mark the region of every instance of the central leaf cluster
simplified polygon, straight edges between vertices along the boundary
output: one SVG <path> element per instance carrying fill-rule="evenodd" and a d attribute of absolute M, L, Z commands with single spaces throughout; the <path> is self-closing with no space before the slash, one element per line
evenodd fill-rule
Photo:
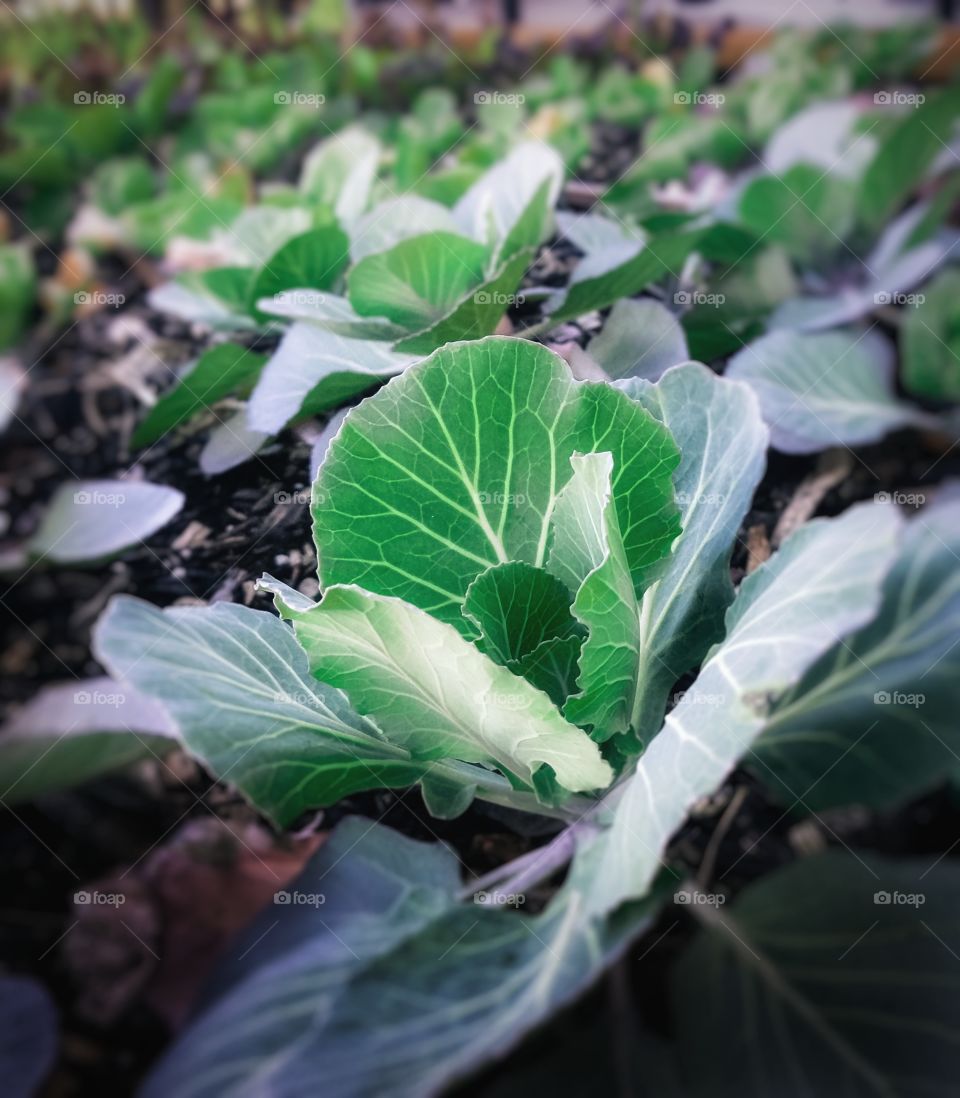
<path fill-rule="evenodd" d="M 552 800 L 565 791 L 586 791 L 606 786 L 613 774 L 596 745 L 630 732 L 640 661 L 639 599 L 680 530 L 672 479 L 680 455 L 668 430 L 636 402 L 612 386 L 574 381 L 564 361 L 543 346 L 495 336 L 482 341 L 449 345 L 398 377 L 351 412 L 331 446 L 314 486 L 312 510 L 323 602 L 307 610 L 285 607 L 317 678 L 345 691 L 354 707 L 415 757 L 450 758 L 496 766 L 516 782 Z"/>

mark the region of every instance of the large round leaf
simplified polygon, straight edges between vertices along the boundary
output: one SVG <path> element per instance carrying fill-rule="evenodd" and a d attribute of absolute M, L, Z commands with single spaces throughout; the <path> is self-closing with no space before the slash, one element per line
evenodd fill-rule
<path fill-rule="evenodd" d="M 482 284 L 488 258 L 487 248 L 470 239 L 452 233 L 434 232 L 403 240 L 387 251 L 368 256 L 357 263 L 348 276 L 349 299 L 357 313 L 363 316 L 386 317 L 395 323 L 412 330 L 427 327 L 443 317 L 471 288 Z"/>
<path fill-rule="evenodd" d="M 542 346 L 515 339 L 493 338 L 448 345 L 395 379 L 349 414 L 332 445 L 314 487 L 313 514 L 322 585 L 356 584 L 375 593 L 402 597 L 473 635 L 460 610 L 469 584 L 485 569 L 514 559 L 542 567 L 547 557 L 551 517 L 558 494 L 572 475 L 571 455 L 606 450 L 613 455 L 613 494 L 633 581 L 639 590 L 647 583 L 652 566 L 666 554 L 680 527 L 670 477 L 680 457 L 668 431 L 643 409 L 609 385 L 575 382 L 563 360 Z"/>

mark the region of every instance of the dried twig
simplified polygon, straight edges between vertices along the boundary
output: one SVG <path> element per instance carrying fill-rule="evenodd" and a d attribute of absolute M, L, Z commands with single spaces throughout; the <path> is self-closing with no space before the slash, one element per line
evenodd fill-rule
<path fill-rule="evenodd" d="M 828 492 L 848 476 L 853 466 L 853 458 L 847 450 L 836 448 L 825 452 L 820 457 L 816 470 L 801 482 L 787 506 L 780 516 L 772 535 L 771 544 L 775 549 L 791 534 L 811 518 Z"/>

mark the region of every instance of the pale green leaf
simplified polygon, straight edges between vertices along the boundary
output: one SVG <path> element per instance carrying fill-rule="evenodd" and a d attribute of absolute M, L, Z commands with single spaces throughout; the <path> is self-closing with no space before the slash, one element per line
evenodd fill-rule
<path fill-rule="evenodd" d="M 582 647 L 577 682 L 579 692 L 568 700 L 563 712 L 572 723 L 591 727 L 593 738 L 602 742 L 629 729 L 640 658 L 640 628 L 637 601 L 619 527 L 612 491 L 613 459 L 609 452 L 571 456 L 573 475 L 559 494 L 551 521 L 552 542 L 548 566 L 576 595 L 571 611 L 588 631 Z"/>
<path fill-rule="evenodd" d="M 894 507 L 868 504 L 853 508 L 836 519 L 811 521 L 786 541 L 782 548 L 744 581 L 726 616 L 727 638 L 710 652 L 693 686 L 688 689 L 638 763 L 635 774 L 611 796 L 612 824 L 598 839 L 591 907 L 597 913 L 610 911 L 627 900 L 645 895 L 659 869 L 662 850 L 697 799 L 712 793 L 765 729 L 773 703 L 799 681 L 808 668 L 837 642 L 871 620 L 879 605 L 882 584 L 896 553 L 900 523 Z"/>
<path fill-rule="evenodd" d="M 853 446 L 874 442 L 895 429 L 928 423 L 929 418 L 897 397 L 894 385 L 894 357 L 892 344 L 879 331 L 808 333 L 780 330 L 765 335 L 736 354 L 727 365 L 726 377 L 747 383 L 756 393 L 775 448 L 787 453 L 811 453 L 837 445 Z"/>
<path fill-rule="evenodd" d="M 101 480 L 83 481 L 76 480 L 60 485 L 49 504 L 38 529 L 28 543 L 28 551 L 33 556 L 62 564 L 102 560 L 145 541 L 171 520 L 183 508 L 184 496 L 176 488 L 139 481 Z"/>
<path fill-rule="evenodd" d="M 577 265 L 566 289 L 557 293 L 548 310 L 551 321 L 558 323 L 613 304 L 622 298 L 630 297 L 669 274 L 678 277 L 684 261 L 695 248 L 701 237 L 701 233 L 692 231 L 653 238 L 647 242 L 620 248 L 605 249 L 587 257 Z"/>
<path fill-rule="evenodd" d="M 900 339 L 904 387 L 913 395 L 928 399 L 944 401 L 960 401 L 960 271 L 950 268 L 940 273 L 923 291 L 922 299 L 903 309 Z"/>
<path fill-rule="evenodd" d="M 586 350 L 612 379 L 637 377 L 655 381 L 668 369 L 689 359 L 686 337 L 676 316 L 664 305 L 652 298 L 643 298 L 638 300 L 622 299 L 614 305 L 600 333 L 589 341 Z"/>
<path fill-rule="evenodd" d="M 781 175 L 762 175 L 750 182 L 739 197 L 739 220 L 762 240 L 780 244 L 794 259 L 809 265 L 825 263 L 830 255 L 841 249 L 854 224 L 856 191 L 851 181 L 809 164 L 796 164 Z"/>
<path fill-rule="evenodd" d="M 908 525 L 901 553 L 885 584 L 883 601 L 876 619 L 826 652 L 776 705 L 751 757 L 751 768 L 791 806 L 798 801 L 809 812 L 854 802 L 880 808 L 922 792 L 955 771 L 960 760 L 960 740 L 956 717 L 956 685 L 960 671 L 960 568 L 960 502 L 946 502 L 925 507 Z"/>
<path fill-rule="evenodd" d="M 734 594 L 730 576 L 730 558 L 736 535 L 764 471 L 768 437 L 756 398 L 746 385 L 720 378 L 700 363 L 672 367 L 655 386 L 638 380 L 625 382 L 623 388 L 669 428 L 682 454 L 675 481 L 683 528 L 661 573 L 643 594 L 640 603 L 641 654 L 631 726 L 644 743 L 660 730 L 669 693 L 675 683 L 701 660 L 710 646 L 723 637 L 723 615 Z"/>
<path fill-rule="evenodd" d="M 483 652 L 504 666 L 531 654 L 543 642 L 576 634 L 576 624 L 570 613 L 572 596 L 566 585 L 549 572 L 522 562 L 515 561 L 492 567 L 479 575 L 468 588 L 463 607 L 464 616 L 475 625 L 479 633 L 476 644 Z"/>
<path fill-rule="evenodd" d="M 304 322 L 295 322 L 286 333 L 264 368 L 248 403 L 247 419 L 253 429 L 268 433 L 276 433 L 295 416 L 321 413 L 344 403 L 374 388 L 415 361 L 414 357 L 395 353 L 381 341 L 348 338 Z"/>
<path fill-rule="evenodd" d="M 233 255 L 233 264 L 239 267 L 263 267 L 288 241 L 311 230 L 312 217 L 310 211 L 302 207 L 284 207 L 263 205 L 251 207 L 243 211 L 228 228 L 217 229 L 213 235 L 214 242 L 218 242 Z"/>
<path fill-rule="evenodd" d="M 224 398 L 249 389 L 260 374 L 267 357 L 236 343 L 224 343 L 210 348 L 178 377 L 173 387 L 162 395 L 133 433 L 131 444 L 136 448 L 151 445 L 169 431 L 192 418 L 196 413 Z"/>
<path fill-rule="evenodd" d="M 332 210 L 340 224 L 349 228 L 366 209 L 382 151 L 379 139 L 359 127 L 350 127 L 317 144 L 305 158 L 299 181 L 300 192 L 308 199 Z"/>
<path fill-rule="evenodd" d="M 366 317 L 358 315 L 347 298 L 329 293 L 306 289 L 281 291 L 270 298 L 261 298 L 256 303 L 257 308 L 265 314 L 291 320 L 301 320 L 348 338 L 384 340 L 396 339 L 404 334 L 403 328 L 384 317 Z"/>
<path fill-rule="evenodd" d="M 357 221 L 352 230 L 350 244 L 351 257 L 357 262 L 370 255 L 388 250 L 401 241 L 421 234 L 438 232 L 453 233 L 457 232 L 457 225 L 450 210 L 440 203 L 412 194 L 406 194 L 381 202 Z"/>
<path fill-rule="evenodd" d="M 960 109 L 960 88 L 948 87 L 937 92 L 932 92 L 919 104 L 905 112 L 894 131 L 882 142 L 862 178 L 859 199 L 859 215 L 868 226 L 876 228 L 897 211 L 898 207 L 921 181 L 935 159 L 943 150 L 955 127 Z"/>
<path fill-rule="evenodd" d="M 416 330 L 428 327 L 447 314 L 471 288 L 477 287 L 483 280 L 488 251 L 484 245 L 452 233 L 436 232 L 407 238 L 386 251 L 367 256 L 353 267 L 348 276 L 349 300 L 356 312 L 363 316 L 384 317 L 403 328 Z"/>
<path fill-rule="evenodd" d="M 358 712 L 375 720 L 389 742 L 426 761 L 446 758 L 497 766 L 531 786 L 538 768 L 549 765 L 561 787 L 576 793 L 605 787 L 613 775 L 594 744 L 578 729 L 566 722 L 545 695 L 483 654 L 448 625 L 402 600 L 371 594 L 356 587 L 335 586 L 328 589 L 318 607 L 293 615 L 294 627 L 315 677 L 344 691 Z"/>
<path fill-rule="evenodd" d="M 6 804 L 18 803 L 49 792 L 67 788 L 144 759 L 157 759 L 178 746 L 175 728 L 167 713 L 156 701 L 104 677 L 48 686 L 41 690 L 0 728 L 0 796 Z"/>
<path fill-rule="evenodd" d="M 822 172 L 845 179 L 858 178 L 875 151 L 877 140 L 867 132 L 857 132 L 857 125 L 864 112 L 863 106 L 854 99 L 815 103 L 799 111 L 778 128 L 765 147 L 761 160 L 766 169 L 774 175 L 783 175 L 798 164 L 815 165 Z"/>
<path fill-rule="evenodd" d="M 329 224 L 309 231 L 292 238 L 271 255 L 254 279 L 250 295 L 252 301 L 270 297 L 285 290 L 300 288 L 326 290 L 334 287 L 349 258 L 349 242 L 345 233 L 336 224 Z"/>
<path fill-rule="evenodd" d="M 630 224 L 595 213 L 575 213 L 568 211 L 557 211 L 556 218 L 558 232 L 586 255 L 620 248 L 633 254 L 639 244 L 643 243 L 646 238 L 644 231 Z"/>
<path fill-rule="evenodd" d="M 310 903 L 271 905 L 268 922 L 254 924 L 248 939 L 229 953 L 212 990 L 221 993 L 184 1032 L 153 1072 L 143 1091 L 144 1097 L 235 1098 L 250 1094 L 251 1080 L 280 1092 L 296 1092 L 298 1076 L 307 1092 L 317 1081 L 309 1060 L 310 1034 L 327 1025 L 337 998 L 357 975 L 450 910 L 458 883 L 458 862 L 442 844 L 416 842 L 369 820 L 352 817 L 343 821 L 302 875 L 285 892 L 318 899 Z"/>
<path fill-rule="evenodd" d="M 0 355 L 0 434 L 4 431 L 11 420 L 15 417 L 18 404 L 26 379 L 26 372 L 20 362 L 12 356 L 6 355 Z"/>
<path fill-rule="evenodd" d="M 201 470 L 206 476 L 217 476 L 252 459 L 269 442 L 269 434 L 252 429 L 247 422 L 245 409 L 241 408 L 213 428 L 199 456 L 198 463 Z"/>
<path fill-rule="evenodd" d="M 186 281 L 170 281 L 154 288 L 147 294 L 147 301 L 152 309 L 175 316 L 192 324 L 197 323 L 215 330 L 232 331 L 242 331 L 257 328 L 257 323 L 253 318 L 237 311 L 233 305 L 216 294 L 202 280 L 194 278 Z"/>
<path fill-rule="evenodd" d="M 542 915 L 523 914 L 526 895 L 512 898 L 521 911 L 505 910 L 510 893 L 480 892 L 469 903 L 456 903 L 458 869 L 453 854 L 438 845 L 418 843 L 364 820 L 349 819 L 340 825 L 294 887 L 303 897 L 324 896 L 318 923 L 317 908 L 289 904 L 271 909 L 247 933 L 220 974 L 219 996 L 184 1033 L 147 1082 L 143 1098 L 244 1098 L 252 1084 L 277 1096 L 312 1093 L 319 1077 L 329 1098 L 415 1098 L 439 1093 L 513 1047 L 528 1032 L 581 993 L 650 921 L 653 905 L 638 905 L 613 922 L 598 924 L 585 917 L 586 897 L 578 881 L 569 883 Z"/>
<path fill-rule="evenodd" d="M 395 350 L 419 354 L 427 354 L 449 342 L 482 338 L 494 331 L 507 309 L 518 298 L 516 292 L 533 254 L 531 249 L 512 255 L 481 284 L 468 290 L 447 314 L 425 329 L 400 339 L 395 346 Z"/>
<path fill-rule="evenodd" d="M 552 147 L 538 142 L 526 142 L 517 146 L 476 181 L 454 206 L 453 215 L 462 232 L 493 248 L 496 262 L 509 258 L 517 251 L 538 245 L 548 231 L 550 214 L 558 196 L 564 173 L 562 159 Z"/>
<path fill-rule="evenodd" d="M 954 230 L 944 229 L 917 241 L 913 235 L 926 223 L 936 205 L 929 201 L 917 204 L 887 226 L 873 250 L 862 262 L 857 281 L 830 288 L 828 293 L 821 295 L 806 295 L 783 302 L 769 319 L 768 328 L 787 328 L 807 332 L 820 331 L 851 323 L 873 312 L 880 307 L 899 302 L 916 286 L 924 282 L 955 252 L 960 237 Z"/>
<path fill-rule="evenodd" d="M 95 629 L 95 654 L 116 679 L 161 702 L 175 720 L 186 747 L 217 776 L 234 784 L 261 810 L 282 826 L 291 822 L 304 810 L 329 805 L 358 790 L 413 785 L 428 767 L 413 760 L 406 750 L 385 740 L 373 725 L 353 712 L 340 693 L 311 679 L 305 656 L 289 628 L 274 615 L 235 604 L 161 610 L 126 595 L 114 598 Z"/>

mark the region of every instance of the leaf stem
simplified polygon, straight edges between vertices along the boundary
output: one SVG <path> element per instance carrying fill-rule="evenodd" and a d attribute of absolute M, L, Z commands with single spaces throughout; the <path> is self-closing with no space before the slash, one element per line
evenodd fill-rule
<path fill-rule="evenodd" d="M 536 323 L 520 330 L 515 333 L 517 338 L 532 338 L 550 330 L 552 328 L 557 326 L 556 321 L 550 316 L 547 317 Z"/>
<path fill-rule="evenodd" d="M 458 898 L 464 900 L 495 885 L 499 885 L 496 891 L 505 895 L 522 893 L 532 886 L 552 875 L 572 858 L 580 833 L 593 829 L 593 825 L 583 820 L 571 824 L 546 844 L 501 866 L 482 877 L 476 878 L 462 889 Z"/>
<path fill-rule="evenodd" d="M 440 772 L 453 781 L 476 787 L 476 797 L 487 802 L 519 811 L 555 818 L 568 824 L 579 819 L 598 803 L 590 798 L 571 796 L 563 805 L 553 806 L 540 802 L 534 794 L 514 789 L 505 777 L 485 768 L 454 760 L 445 760 L 435 764 L 433 769 Z"/>

